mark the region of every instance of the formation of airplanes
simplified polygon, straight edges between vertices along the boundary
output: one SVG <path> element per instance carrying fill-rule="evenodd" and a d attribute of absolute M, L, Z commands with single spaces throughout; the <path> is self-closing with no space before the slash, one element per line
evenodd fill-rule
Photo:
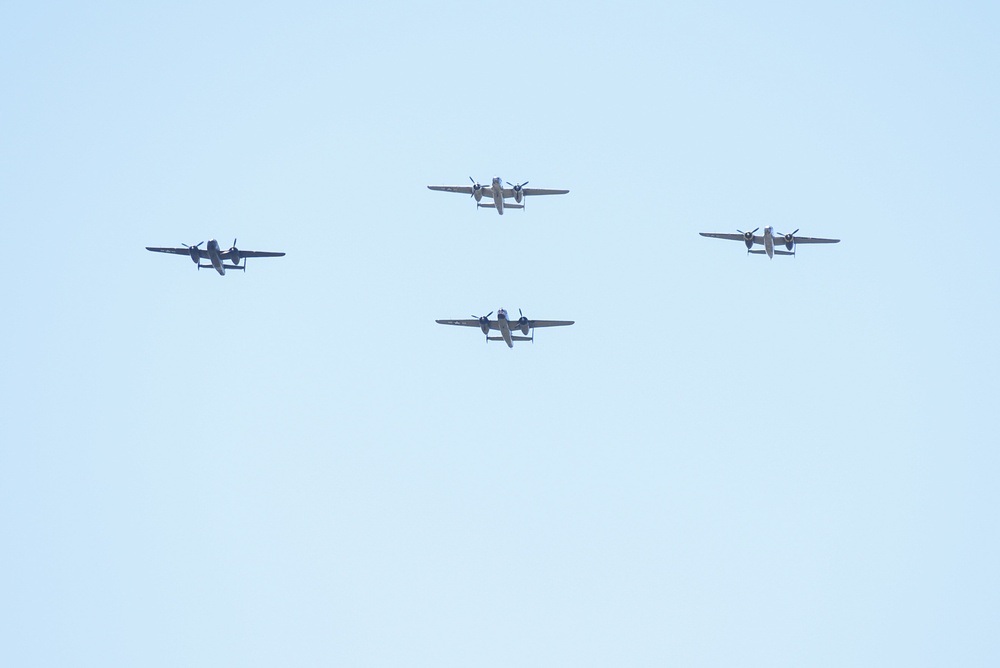
<path fill-rule="evenodd" d="M 469 319 L 435 320 L 438 324 L 480 328 L 488 341 L 503 341 L 512 349 L 515 341 L 534 341 L 534 328 L 574 325 L 574 321 L 528 319 L 519 308 L 519 319 L 511 321 L 505 309 L 499 308 L 495 320 L 490 319 L 493 313 Z M 495 208 L 501 216 L 505 208 L 523 209 L 525 196 L 567 194 L 567 189 L 526 188 L 527 182 L 516 184 L 506 182 L 509 187 L 505 188 L 500 177 L 494 177 L 490 186 L 484 188 L 470 176 L 471 186 L 426 186 L 431 190 L 467 194 L 476 200 L 477 207 Z M 199 268 L 213 268 L 224 277 L 226 270 L 246 271 L 246 258 L 277 257 L 285 256 L 285 252 L 239 250 L 235 238 L 230 249 L 222 250 L 216 239 L 209 239 L 206 249 L 201 249 L 203 242 L 190 246 L 183 244 L 181 248 L 169 247 L 146 247 L 148 251 L 188 256 Z M 700 232 L 705 237 L 742 241 L 746 246 L 748 254 L 765 254 L 772 259 L 776 255 L 795 255 L 795 247 L 800 244 L 827 244 L 838 243 L 840 239 L 797 237 L 799 229 L 787 234 L 776 233 L 771 226 L 765 226 L 762 235 L 756 235 L 760 228 L 745 232 L 729 233 Z M 490 336 L 493 330 L 499 332 L 499 336 Z M 754 249 L 755 245 L 763 246 L 763 249 Z"/>
<path fill-rule="evenodd" d="M 756 235 L 759 227 L 752 231 L 745 232 L 737 230 L 738 234 L 728 233 L 712 233 L 700 232 L 701 236 L 731 240 L 743 241 L 747 248 L 748 254 L 765 254 L 773 260 L 774 255 L 795 255 L 795 246 L 799 244 L 822 244 L 839 243 L 839 239 L 816 238 L 810 237 L 797 237 L 798 229 L 791 233 L 784 234 L 778 233 L 776 237 L 772 226 L 765 226 L 763 236 Z M 776 240 L 779 245 L 784 245 L 787 250 L 780 250 L 775 247 Z M 752 248 L 755 244 L 764 246 L 763 250 Z"/>
<path fill-rule="evenodd" d="M 239 250 L 236 246 L 236 239 L 234 239 L 233 246 L 225 251 L 221 250 L 217 240 L 209 239 L 207 248 L 203 250 L 199 248 L 205 241 L 191 246 L 182 244 L 183 248 L 159 247 L 146 247 L 148 251 L 188 256 L 197 264 L 198 268 L 214 268 L 219 274 L 224 276 L 227 269 L 245 271 L 246 267 L 246 258 L 271 257 L 285 256 L 285 252 L 255 251 Z M 208 259 L 210 264 L 201 264 L 202 259 Z M 224 264 L 226 260 L 231 261 L 231 265 Z M 243 265 L 239 264 L 242 258 Z"/>
<path fill-rule="evenodd" d="M 439 324 L 472 327 L 479 327 L 486 337 L 487 341 L 503 341 L 512 349 L 514 341 L 533 341 L 535 328 L 565 326 L 573 325 L 575 321 L 541 320 L 527 319 L 519 309 L 519 319 L 514 321 L 509 320 L 507 312 L 504 308 L 498 308 L 496 320 L 490 320 L 491 312 L 484 316 L 472 316 L 472 319 L 447 320 L 435 320 Z M 490 336 L 490 331 L 499 331 L 500 336 Z M 514 335 L 512 331 L 520 331 L 522 335 Z"/>
<path fill-rule="evenodd" d="M 524 188 L 528 182 L 517 184 L 507 182 L 508 188 L 503 188 L 503 182 L 500 177 L 494 177 L 490 186 L 486 187 L 482 186 L 470 176 L 471 186 L 458 185 L 454 186 L 447 186 L 431 185 L 427 186 L 430 190 L 466 194 L 470 195 L 477 202 L 477 208 L 495 208 L 499 215 L 503 215 L 504 208 L 519 209 L 524 209 L 523 198 L 527 196 L 567 194 L 569 190 L 559 189 Z M 514 204 L 504 201 L 511 198 L 515 199 Z M 484 202 L 484 197 L 493 200 Z"/>

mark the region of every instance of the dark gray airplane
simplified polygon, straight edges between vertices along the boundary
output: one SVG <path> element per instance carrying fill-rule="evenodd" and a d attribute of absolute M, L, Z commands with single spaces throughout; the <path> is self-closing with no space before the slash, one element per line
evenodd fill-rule
<path fill-rule="evenodd" d="M 258 257 L 276 257 L 285 256 L 284 252 L 249 251 L 237 249 L 235 238 L 232 248 L 222 252 L 216 239 L 210 239 L 206 250 L 199 249 L 204 242 L 191 246 L 182 243 L 183 248 L 145 247 L 149 251 L 189 256 L 200 268 L 213 268 L 221 275 L 225 275 L 225 269 L 245 271 L 246 266 L 245 258 Z M 210 263 L 205 265 L 201 263 L 201 259 L 208 259 Z M 234 264 L 228 265 L 224 264 L 225 259 L 230 261 Z M 239 265 L 240 259 L 244 259 L 243 265 Z"/>

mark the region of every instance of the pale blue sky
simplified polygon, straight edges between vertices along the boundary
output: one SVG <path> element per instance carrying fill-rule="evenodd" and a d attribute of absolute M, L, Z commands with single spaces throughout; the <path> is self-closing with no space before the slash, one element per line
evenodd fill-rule
<path fill-rule="evenodd" d="M 998 349 L 1000 271 L 994 246 L 1000 176 L 1000 10 L 995 3 L 516 3 L 34 3 L 0 7 L 0 189 L 5 325 L 0 331 L 0 664 L 15 666 L 845 666 L 995 666 L 1000 660 Z M 513 349 L 434 322 L 500 308 L 578 322 Z M 426 184 L 464 183 L 470 175 L 572 190 L 499 217 L 460 196 L 427 191 Z M 149 254 L 142 247 L 212 239 L 288 256 L 251 262 L 245 276 L 198 272 L 188 259 Z M 696 234 L 766 226 L 843 239 L 839 246 L 803 247 L 796 258 L 747 257 L 741 245 Z"/>

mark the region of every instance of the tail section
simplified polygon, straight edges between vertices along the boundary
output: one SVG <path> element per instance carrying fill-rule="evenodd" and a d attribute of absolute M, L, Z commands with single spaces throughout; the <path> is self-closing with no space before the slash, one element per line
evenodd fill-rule
<path fill-rule="evenodd" d="M 237 265 L 230 265 L 222 264 L 223 268 L 226 270 L 236 270 L 245 271 L 245 266 Z M 215 267 L 211 264 L 199 264 L 198 268 L 214 269 Z"/>

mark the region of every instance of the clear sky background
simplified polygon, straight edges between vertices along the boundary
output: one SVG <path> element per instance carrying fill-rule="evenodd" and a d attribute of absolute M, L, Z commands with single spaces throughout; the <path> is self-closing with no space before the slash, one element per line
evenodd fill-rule
<path fill-rule="evenodd" d="M 1000 661 L 998 250 L 996 244 L 1000 174 L 1000 7 L 994 2 L 402 3 L 202 2 L 9 2 L 0 9 L 0 214 L 3 321 L 0 344 L 0 664 L 12 666 L 996 666 Z M 226 277 L 142 248 L 238 238 L 242 248 L 288 252 Z M 499 216 L 464 197 L 425 189 L 494 177 L 572 191 Z M 433 323 L 503 308 L 537 318 L 577 320 L 509 350 L 473 331 Z M 843 239 L 839 245 L 801 247 L 796 258 L 747 256 L 740 243 L 701 238 L 697 233 L 763 227 Z"/>

